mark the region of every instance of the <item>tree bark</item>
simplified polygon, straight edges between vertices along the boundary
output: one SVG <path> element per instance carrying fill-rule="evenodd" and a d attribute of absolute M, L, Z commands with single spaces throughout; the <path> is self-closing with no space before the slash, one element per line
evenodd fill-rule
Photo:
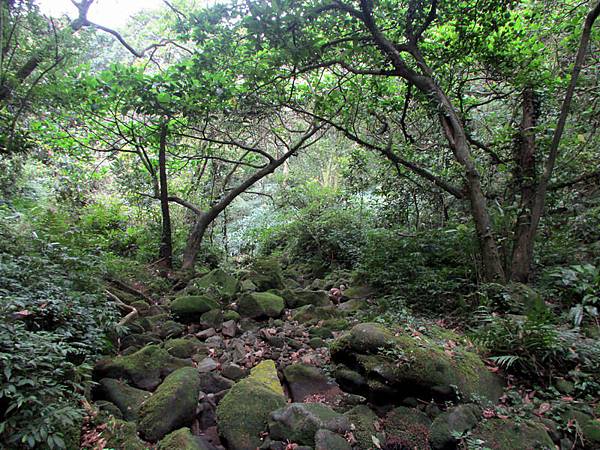
<path fill-rule="evenodd" d="M 172 235 L 170 214 L 166 164 L 166 143 L 168 131 L 166 123 L 162 123 L 160 130 L 159 157 L 160 202 L 161 204 L 162 230 L 161 242 L 159 252 L 159 257 L 163 266 L 167 268 L 172 268 L 172 256 L 173 252 Z"/>
<path fill-rule="evenodd" d="M 600 1 L 598 1 L 586 16 L 569 84 L 562 103 L 559 117 L 552 140 L 542 176 L 531 201 L 530 221 L 527 232 L 517 237 L 524 242 L 516 244 L 517 254 L 517 265 L 513 270 L 512 279 L 520 281 L 528 281 L 533 260 L 533 253 L 536 235 L 544 209 L 547 190 L 554 168 L 559 151 L 559 147 L 569 113 L 578 78 L 584 63 L 594 23 L 600 14 Z M 513 254 L 513 264 L 515 263 Z"/>
<path fill-rule="evenodd" d="M 522 116 L 518 144 L 515 149 L 514 176 L 516 187 L 520 192 L 520 200 L 519 211 L 514 230 L 513 245 L 510 268 L 510 279 L 516 281 L 527 283 L 530 277 L 532 264 L 533 246 L 530 238 L 532 221 L 531 214 L 537 186 L 535 160 L 536 145 L 535 136 L 536 115 L 534 91 L 530 86 L 523 91 L 522 108 Z"/>

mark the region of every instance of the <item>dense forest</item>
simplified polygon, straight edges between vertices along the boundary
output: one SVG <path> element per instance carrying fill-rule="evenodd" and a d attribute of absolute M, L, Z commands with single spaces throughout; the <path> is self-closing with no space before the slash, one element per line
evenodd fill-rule
<path fill-rule="evenodd" d="M 103 5 L 100 0 L 72 0 L 70 15 L 51 17 L 37 0 L 0 0 L 0 449 L 303 450 L 600 449 L 600 21 L 599 0 L 225 0 L 219 1 L 165 0 L 155 9 L 140 9 L 120 27 L 90 19 Z"/>

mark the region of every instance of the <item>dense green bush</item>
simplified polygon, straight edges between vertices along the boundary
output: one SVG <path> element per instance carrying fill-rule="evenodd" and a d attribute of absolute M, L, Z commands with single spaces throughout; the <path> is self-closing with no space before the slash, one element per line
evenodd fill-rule
<path fill-rule="evenodd" d="M 97 259 L 73 256 L 64 246 L 48 240 L 42 231 L 32 229 L 25 219 L 4 209 L 0 211 L 0 359 L 0 443 L 9 448 L 76 448 L 82 414 L 80 402 L 90 375 L 91 364 L 99 353 L 106 348 L 105 333 L 115 318 L 115 311 L 102 294 Z"/>
<path fill-rule="evenodd" d="M 366 242 L 358 268 L 358 277 L 377 288 L 403 296 L 414 309 L 436 311 L 455 309 L 467 294 L 473 290 L 477 279 L 477 271 L 474 257 L 475 249 L 471 231 L 465 227 L 452 230 L 429 230 L 414 234 L 409 234 L 397 229 L 373 229 L 368 232 Z"/>

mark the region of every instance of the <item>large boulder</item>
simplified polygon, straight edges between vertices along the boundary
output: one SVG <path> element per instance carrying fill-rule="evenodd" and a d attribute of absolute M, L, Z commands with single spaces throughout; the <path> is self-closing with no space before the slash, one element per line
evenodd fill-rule
<path fill-rule="evenodd" d="M 191 361 L 181 359 L 172 357 L 166 350 L 156 345 L 149 345 L 130 355 L 101 360 L 96 365 L 94 369 L 94 377 L 97 379 L 108 378 L 112 378 L 116 379 L 121 378 L 126 379 L 138 388 L 152 391 L 160 384 L 162 379 L 175 370 L 179 368 L 192 365 Z"/>
<path fill-rule="evenodd" d="M 238 307 L 238 311 L 242 316 L 257 319 L 270 317 L 275 318 L 280 316 L 285 306 L 283 298 L 272 293 L 266 292 L 253 292 L 245 295 L 239 300 Z"/>
<path fill-rule="evenodd" d="M 312 305 L 306 305 L 292 310 L 292 319 L 302 323 L 311 322 L 316 323 L 322 320 L 339 318 L 341 314 L 339 310 L 332 305 L 319 307 Z"/>
<path fill-rule="evenodd" d="M 227 448 L 231 450 L 240 450 L 255 449 L 261 445 L 260 433 L 267 429 L 267 423 L 271 412 L 284 406 L 286 402 L 282 387 L 279 381 L 274 361 L 270 360 L 265 360 L 252 369 L 250 375 L 236 383 L 223 398 L 217 408 L 217 421 L 219 432 L 227 443 Z"/>
<path fill-rule="evenodd" d="M 344 365 L 345 370 L 354 371 L 367 382 L 362 391 L 375 399 L 387 399 L 390 395 L 400 399 L 407 397 L 417 397 L 428 401 L 432 399 L 454 399 L 459 395 L 462 399 L 485 398 L 493 402 L 497 401 L 502 392 L 502 381 L 487 369 L 481 358 L 474 352 L 459 344 L 461 340 L 460 336 L 446 330 L 430 327 L 430 336 L 420 334 L 416 336 L 402 329 L 394 333 L 380 324 L 372 323 L 363 323 L 357 325 L 334 341 L 330 348 L 333 361 Z M 342 387 L 347 386 L 347 377 L 338 381 Z"/>
<path fill-rule="evenodd" d="M 315 435 L 317 431 L 322 429 L 341 434 L 351 431 L 351 425 L 349 419 L 345 416 L 336 412 L 328 406 L 320 403 L 292 403 L 271 413 L 271 419 L 269 422 L 269 431 L 271 439 L 280 440 L 288 440 L 297 444 L 315 446 Z"/>
<path fill-rule="evenodd" d="M 195 336 L 190 338 L 181 338 L 171 339 L 164 342 L 164 347 L 168 352 L 171 355 L 175 357 L 184 359 L 186 358 L 190 358 L 206 347 L 203 343 L 201 343 Z"/>
<path fill-rule="evenodd" d="M 234 277 L 221 269 L 215 269 L 200 278 L 192 281 L 188 286 L 188 288 L 196 289 L 200 291 L 207 290 L 229 298 L 234 296 L 238 290 L 239 286 L 238 280 Z"/>
<path fill-rule="evenodd" d="M 475 427 L 478 423 L 480 419 L 480 411 L 478 407 L 472 404 L 465 404 L 449 409 L 435 418 L 431 426 L 430 442 L 431 446 L 434 450 L 442 450 L 448 448 L 456 448 L 456 435 L 463 435 Z"/>
<path fill-rule="evenodd" d="M 214 309 L 218 309 L 220 306 L 216 300 L 206 295 L 196 295 L 194 296 L 181 296 L 172 301 L 170 305 L 171 312 L 180 320 L 184 322 L 193 322 L 199 320 L 202 314 Z"/>
<path fill-rule="evenodd" d="M 332 304 L 326 291 L 317 290 L 293 289 L 295 290 L 285 289 L 279 294 L 285 299 L 286 307 L 292 309 L 307 305 L 322 306 L 326 306 Z"/>
<path fill-rule="evenodd" d="M 356 439 L 358 448 L 365 449 L 373 447 L 373 437 L 383 442 L 383 437 L 376 427 L 376 423 L 378 422 L 378 417 L 370 408 L 365 405 L 358 405 L 343 414 L 351 421 L 354 438 Z"/>
<path fill-rule="evenodd" d="M 103 398 L 111 402 L 118 407 L 121 412 L 123 418 L 128 421 L 136 421 L 138 417 L 138 412 L 142 403 L 151 396 L 150 392 L 132 387 L 122 381 L 108 378 L 100 379 L 98 391 Z"/>
<path fill-rule="evenodd" d="M 331 399 L 341 394 L 341 391 L 335 382 L 327 377 L 321 370 L 316 367 L 300 363 L 296 363 L 288 366 L 284 370 L 284 377 L 294 402 L 303 402 L 308 398 L 316 394 Z"/>
<path fill-rule="evenodd" d="M 154 443 L 172 431 L 182 427 L 191 425 L 196 413 L 196 408 L 200 391 L 200 376 L 197 370 L 191 367 L 186 367 L 177 370 L 167 377 L 152 396 L 141 406 L 139 413 L 138 430 L 143 438 Z"/>
<path fill-rule="evenodd" d="M 429 427 L 431 423 L 430 419 L 423 413 L 417 409 L 404 407 L 401 406 L 390 411 L 386 416 L 384 421 L 386 441 L 386 446 L 390 448 L 401 448 L 425 450 L 430 450 L 429 437 Z"/>
<path fill-rule="evenodd" d="M 281 267 L 278 261 L 273 258 L 263 258 L 254 261 L 251 268 L 248 273 L 244 278 L 244 279 L 252 281 L 257 288 L 258 291 L 265 291 L 271 289 L 283 289 L 284 285 Z"/>
<path fill-rule="evenodd" d="M 588 448 L 600 449 L 600 419 L 594 418 L 592 415 L 580 410 L 572 408 L 568 408 L 560 415 L 565 424 L 575 422 L 585 443 L 590 447 Z"/>
<path fill-rule="evenodd" d="M 522 421 L 516 422 L 510 419 L 506 420 L 494 418 L 481 423 L 476 429 L 471 432 L 471 439 L 480 441 L 482 446 L 494 450 L 509 450 L 538 449 L 551 450 L 555 449 L 555 445 L 542 424 L 531 421 Z"/>
<path fill-rule="evenodd" d="M 158 450 L 212 450 L 215 448 L 198 437 L 193 435 L 189 428 L 181 428 L 168 434 L 159 443 Z"/>

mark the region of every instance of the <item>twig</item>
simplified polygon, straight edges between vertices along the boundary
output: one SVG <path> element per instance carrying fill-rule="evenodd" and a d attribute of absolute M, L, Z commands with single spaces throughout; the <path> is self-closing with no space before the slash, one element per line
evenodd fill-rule
<path fill-rule="evenodd" d="M 105 290 L 106 295 L 114 301 L 117 305 L 123 309 L 126 309 L 130 311 L 126 316 L 121 319 L 118 323 L 119 326 L 123 326 L 135 318 L 139 316 L 138 310 L 134 307 L 126 304 L 114 294 L 107 290 Z"/>

